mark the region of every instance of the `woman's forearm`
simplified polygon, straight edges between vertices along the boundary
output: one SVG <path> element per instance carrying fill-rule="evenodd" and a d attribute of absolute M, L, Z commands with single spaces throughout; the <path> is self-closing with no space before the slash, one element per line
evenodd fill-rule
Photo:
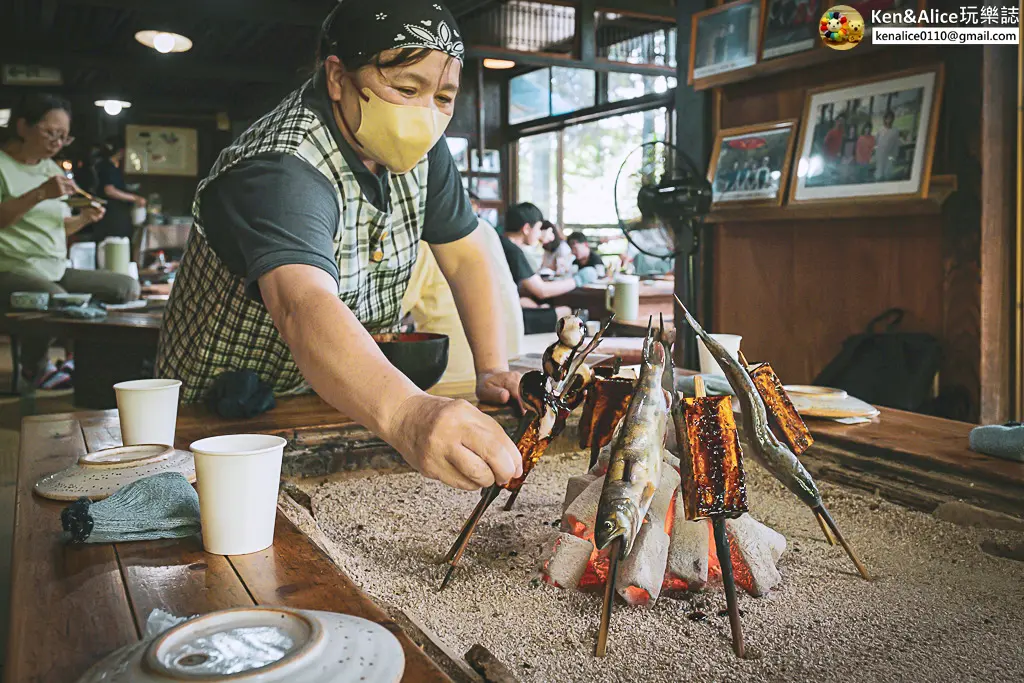
<path fill-rule="evenodd" d="M 12 197 L 0 203 L 0 229 L 4 229 L 15 223 L 21 218 L 45 197 L 41 193 L 38 188 L 18 197 Z"/>
<path fill-rule="evenodd" d="M 389 438 L 388 429 L 399 407 L 405 400 L 422 392 L 384 357 L 377 345 L 352 313 L 331 289 L 337 289 L 330 275 L 312 266 L 284 266 L 259 279 L 265 304 L 304 377 L 316 393 L 334 408 L 385 439 Z"/>
<path fill-rule="evenodd" d="M 440 267 L 451 289 L 473 356 L 475 368 L 478 375 L 488 372 L 508 371 L 508 362 L 504 324 L 503 305 L 490 254 L 480 228 L 464 238 L 449 244 L 435 245 L 432 249 Z"/>

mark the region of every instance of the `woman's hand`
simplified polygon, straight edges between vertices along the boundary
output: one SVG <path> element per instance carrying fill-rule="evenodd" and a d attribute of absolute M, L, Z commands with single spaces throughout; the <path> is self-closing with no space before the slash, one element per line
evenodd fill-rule
<path fill-rule="evenodd" d="M 40 201 L 60 198 L 77 192 L 78 188 L 74 182 L 63 175 L 54 175 L 35 189 L 42 194 Z"/>
<path fill-rule="evenodd" d="M 452 487 L 468 490 L 476 490 L 496 483 L 503 484 L 522 474 L 522 458 L 517 448 L 497 423 L 464 400 L 432 396 L 424 393 L 412 396 L 404 401 L 396 412 L 383 437 L 394 446 L 408 463 L 425 477 L 438 480 Z"/>
<path fill-rule="evenodd" d="M 83 209 L 82 210 L 79 215 L 84 225 L 88 225 L 96 222 L 102 219 L 105 214 L 105 208 L 101 206 L 90 206 Z"/>

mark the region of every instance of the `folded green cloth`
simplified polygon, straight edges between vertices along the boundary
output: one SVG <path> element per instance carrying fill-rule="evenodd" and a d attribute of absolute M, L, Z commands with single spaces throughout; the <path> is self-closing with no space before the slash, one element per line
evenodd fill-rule
<path fill-rule="evenodd" d="M 731 395 L 735 394 L 725 377 L 714 375 L 700 375 L 704 381 L 707 394 L 712 396 Z M 681 376 L 676 378 L 676 390 L 684 393 L 684 395 L 691 397 L 695 395 L 694 380 L 695 376 Z"/>
<path fill-rule="evenodd" d="M 995 457 L 1024 463 L 1024 425 L 1017 423 L 1009 423 L 1005 425 L 996 425 L 982 426 L 972 429 L 969 435 L 969 441 L 970 449 L 976 452 Z"/>
<path fill-rule="evenodd" d="M 87 498 L 80 499 L 62 511 L 61 520 L 69 541 L 79 543 L 106 543 L 188 537 L 200 532 L 200 516 L 198 495 L 186 478 L 178 472 L 167 472 L 138 480 L 126 486 L 107 499 L 94 503 Z"/>
<path fill-rule="evenodd" d="M 58 313 L 64 317 L 76 319 L 101 319 L 107 317 L 107 311 L 97 306 L 88 305 L 83 307 L 71 307 L 59 310 Z"/>

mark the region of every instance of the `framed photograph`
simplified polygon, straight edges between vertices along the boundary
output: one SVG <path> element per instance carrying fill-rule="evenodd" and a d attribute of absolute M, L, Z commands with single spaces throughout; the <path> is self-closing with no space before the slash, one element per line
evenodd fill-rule
<path fill-rule="evenodd" d="M 761 0 L 738 0 L 694 15 L 691 35 L 689 84 L 693 84 L 695 80 L 751 66 L 757 62 L 760 31 Z"/>
<path fill-rule="evenodd" d="M 501 201 L 501 187 L 500 178 L 496 177 L 477 177 L 473 179 L 471 187 L 481 201 Z"/>
<path fill-rule="evenodd" d="M 795 119 L 722 130 L 717 135 L 708 175 L 712 186 L 714 205 L 762 205 L 777 206 L 782 204 L 789 173 L 797 123 Z"/>
<path fill-rule="evenodd" d="M 761 59 L 766 60 L 812 49 L 820 42 L 818 28 L 822 10 L 822 3 L 818 0 L 766 0 L 764 25 L 761 52 Z"/>
<path fill-rule="evenodd" d="M 934 149 L 943 81 L 942 65 L 900 72 L 879 78 L 809 91 L 805 105 L 795 173 L 790 190 L 790 202 L 838 200 L 864 196 L 891 198 L 924 197 L 927 191 Z"/>
<path fill-rule="evenodd" d="M 501 159 L 499 150 L 484 150 L 483 163 L 481 163 L 479 150 L 474 148 L 471 152 L 472 171 L 486 173 L 501 173 Z"/>
<path fill-rule="evenodd" d="M 451 137 L 446 137 L 447 145 L 459 171 L 464 173 L 469 171 L 469 141 L 467 138 Z"/>
<path fill-rule="evenodd" d="M 197 176 L 197 133 L 195 129 L 157 126 L 126 125 L 126 133 L 125 174 L 137 175 Z"/>

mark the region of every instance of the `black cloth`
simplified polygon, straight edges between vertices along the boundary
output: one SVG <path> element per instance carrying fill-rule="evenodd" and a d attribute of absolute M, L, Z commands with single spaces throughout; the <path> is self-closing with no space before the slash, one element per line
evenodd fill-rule
<path fill-rule="evenodd" d="M 273 409 L 276 404 L 272 387 L 261 380 L 255 372 L 249 370 L 224 372 L 215 379 L 206 397 L 206 405 L 209 410 L 225 418 L 250 418 Z"/>
<path fill-rule="evenodd" d="M 542 308 L 523 308 L 524 334 L 535 334 L 548 333 L 556 331 L 557 319 L 557 314 L 555 309 L 550 307 Z"/>
<path fill-rule="evenodd" d="M 534 270 L 522 249 L 510 240 L 504 233 L 499 236 L 503 251 L 513 279 L 517 287 L 523 281 L 531 277 L 537 273 Z"/>
<path fill-rule="evenodd" d="M 109 185 L 120 191 L 127 191 L 122 171 L 118 168 L 108 159 L 100 159 L 95 165 L 99 195 L 107 200 L 105 216 L 93 225 L 92 234 L 96 241 L 100 241 L 108 237 L 131 237 L 134 229 L 131 213 L 134 204 L 110 197 L 106 193 L 105 188 Z"/>
<path fill-rule="evenodd" d="M 374 2 L 342 2 L 325 22 L 323 34 L 326 42 L 321 45 L 321 56 L 336 55 L 346 60 L 366 61 L 375 55 L 390 49 L 423 48 L 441 51 L 461 61 L 464 54 L 464 45 L 453 14 L 438 0 L 374 0 Z"/>
<path fill-rule="evenodd" d="M 249 296 L 260 301 L 258 282 L 260 277 L 283 265 L 311 265 L 326 270 L 337 282 L 339 275 L 334 256 L 333 240 L 341 219 L 335 187 L 322 173 L 309 164 L 289 154 L 275 153 L 261 155 L 242 161 L 218 177 L 205 188 L 201 198 L 201 218 L 209 244 L 231 273 L 244 278 Z M 440 244 L 456 241 L 470 234 L 478 222 L 444 137 L 428 154 L 427 198 L 422 237 L 427 243 Z M 323 121 L 358 182 L 364 197 L 379 210 L 388 211 L 390 202 L 389 173 L 385 168 L 377 175 L 368 170 L 341 134 L 335 119 L 322 69 L 304 95 L 304 103 Z"/>

